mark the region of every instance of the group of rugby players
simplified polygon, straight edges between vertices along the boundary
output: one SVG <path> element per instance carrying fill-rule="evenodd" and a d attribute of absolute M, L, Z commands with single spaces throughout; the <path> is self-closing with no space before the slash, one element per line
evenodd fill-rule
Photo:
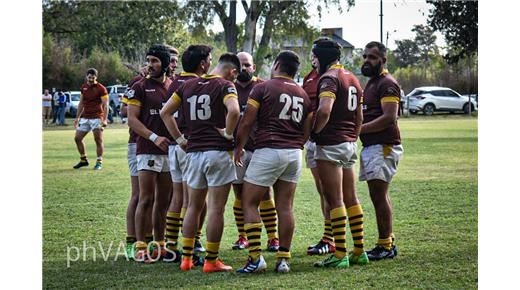
<path fill-rule="evenodd" d="M 345 268 L 352 264 L 364 265 L 373 260 L 396 257 L 397 253 L 392 227 L 392 208 L 387 190 L 403 153 L 397 123 L 400 95 L 399 85 L 385 68 L 387 48 L 379 42 L 370 42 L 365 47 L 361 72 L 370 79 L 363 90 L 355 75 L 340 64 L 341 46 L 332 40 L 324 37 L 314 41 L 312 48 L 312 71 L 306 75 L 302 88 L 293 80 L 300 66 L 299 55 L 286 49 L 277 55 L 272 66 L 270 80 L 262 80 L 253 76 L 256 69 L 251 55 L 245 52 L 222 54 L 212 72 L 212 48 L 206 45 L 191 45 L 180 55 L 176 49 L 165 45 L 154 45 L 146 52 L 147 66 L 130 83 L 123 102 L 122 114 L 128 116 L 130 136 L 128 144 L 128 160 L 131 176 L 132 194 L 127 211 L 127 256 L 139 262 L 152 263 L 158 260 L 180 263 L 182 272 L 203 264 L 203 272 L 233 271 L 218 258 L 224 223 L 224 210 L 232 183 L 235 194 L 234 211 L 239 237 L 232 249 L 249 249 L 247 263 L 237 273 L 252 273 L 266 271 L 267 265 L 261 253 L 262 224 L 268 235 L 267 250 L 276 252 L 275 272 L 286 273 L 290 271 L 291 245 L 294 230 L 293 199 L 302 168 L 302 148 L 306 147 L 306 162 L 314 178 L 324 219 L 324 233 L 320 241 L 306 250 L 309 255 L 331 255 L 313 265 L 319 267 Z M 83 116 L 78 112 L 78 133 L 82 137 L 91 129 L 99 135 L 106 120 L 102 110 L 106 102 L 106 90 L 96 82 L 97 71 L 88 70 L 87 83 L 82 88 L 80 107 L 96 116 Z M 364 251 L 363 211 L 356 194 L 354 165 L 358 158 L 356 142 L 359 136 L 363 145 L 360 158 L 360 180 L 367 181 L 377 220 L 379 239 L 374 249 Z M 348 253 L 346 239 L 347 219 L 353 242 L 353 249 Z M 201 228 L 206 219 L 206 240 L 205 249 L 200 242 Z M 88 165 L 84 151 L 77 141 L 82 159 L 75 168 Z M 180 57 L 183 70 L 180 74 L 173 74 Z M 98 161 L 102 160 L 102 139 L 98 151 Z M 96 102 L 93 93 L 85 94 L 88 90 L 97 92 Z M 178 237 L 182 229 L 182 243 Z"/>

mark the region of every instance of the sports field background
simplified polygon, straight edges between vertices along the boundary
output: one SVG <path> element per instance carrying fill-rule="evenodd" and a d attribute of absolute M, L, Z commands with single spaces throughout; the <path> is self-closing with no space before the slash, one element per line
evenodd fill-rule
<path fill-rule="evenodd" d="M 373 262 L 366 266 L 353 266 L 344 270 L 318 269 L 311 266 L 321 256 L 306 256 L 307 245 L 316 243 L 321 236 L 323 228 L 318 196 L 309 169 L 304 169 L 297 189 L 295 204 L 296 229 L 292 247 L 292 272 L 282 276 L 273 272 L 275 260 L 273 253 L 264 252 L 269 271 L 265 274 L 245 276 L 229 273 L 202 274 L 202 268 L 182 274 L 177 264 L 157 263 L 153 265 L 142 265 L 127 261 L 122 255 L 114 263 L 114 256 L 119 242 L 124 241 L 126 232 L 125 215 L 130 188 L 126 156 L 128 135 L 126 125 L 111 126 L 105 130 L 105 159 L 102 171 L 92 171 L 95 160 L 95 145 L 91 133 L 86 137 L 87 153 L 92 166 L 78 170 L 71 169 L 79 159 L 73 139 L 74 133 L 72 126 L 57 129 L 45 128 L 43 134 L 43 288 L 246 288 L 355 288 L 395 289 L 400 288 L 432 288 L 457 289 L 478 288 L 477 267 L 477 119 L 464 116 L 433 116 L 399 120 L 405 153 L 391 187 L 391 197 L 394 208 L 394 229 L 400 254 L 393 260 Z M 224 232 L 221 247 L 221 258 L 236 269 L 244 265 L 248 251 L 231 251 L 231 245 L 237 237 L 232 208 L 234 198 L 232 191 L 226 207 Z M 375 215 L 365 183 L 357 182 L 357 189 L 365 214 L 365 245 L 370 249 L 377 239 Z M 67 269 L 67 247 L 82 247 L 84 241 L 97 249 L 95 262 L 91 250 L 87 251 L 87 261 L 72 262 Z M 110 242 L 114 244 L 107 263 L 101 258 L 98 242 L 107 250 Z M 348 248 L 352 247 L 351 234 L 347 231 Z M 261 247 L 265 248 L 265 228 Z"/>

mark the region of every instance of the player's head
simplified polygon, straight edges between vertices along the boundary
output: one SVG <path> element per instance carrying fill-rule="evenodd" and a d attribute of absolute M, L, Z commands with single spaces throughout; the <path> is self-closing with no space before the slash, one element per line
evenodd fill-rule
<path fill-rule="evenodd" d="M 372 41 L 367 44 L 363 52 L 363 64 L 361 68 L 362 75 L 369 77 L 373 77 L 379 75 L 384 67 L 386 63 L 387 59 L 387 50 L 384 44 L 376 41 Z"/>
<path fill-rule="evenodd" d="M 335 41 L 327 37 L 322 37 L 317 39 L 313 42 L 312 51 L 313 54 L 316 58 L 315 62 L 318 69 L 318 73 L 322 74 L 326 72 L 330 66 L 332 64 L 340 60 L 342 47 Z"/>
<path fill-rule="evenodd" d="M 174 74 L 176 69 L 178 65 L 179 52 L 175 47 L 168 45 L 166 45 L 170 53 L 170 55 L 169 70 L 170 74 Z"/>
<path fill-rule="evenodd" d="M 220 57 L 218 61 L 218 70 L 223 78 L 230 81 L 235 81 L 237 76 L 240 69 L 240 61 L 236 54 L 231 53 L 227 52 L 220 56 Z"/>
<path fill-rule="evenodd" d="M 299 68 L 300 63 L 298 54 L 292 51 L 288 50 L 284 50 L 279 53 L 275 59 L 274 63 L 271 70 L 271 78 L 277 75 L 283 74 L 293 78 L 296 74 Z"/>
<path fill-rule="evenodd" d="M 95 82 L 97 79 L 98 71 L 94 68 L 88 68 L 86 72 L 86 78 L 87 82 L 91 84 Z"/>
<path fill-rule="evenodd" d="M 253 75 L 253 74 L 256 70 L 256 66 L 253 61 L 253 57 L 247 52 L 239 52 L 237 55 L 238 59 L 239 57 L 241 68 L 240 66 L 240 71 L 237 77 L 237 80 L 241 82 L 247 83 L 248 82 L 252 79 Z"/>
<path fill-rule="evenodd" d="M 190 45 L 184 52 L 181 58 L 182 67 L 185 72 L 195 73 L 200 75 L 204 74 L 208 72 L 212 62 L 212 57 L 211 55 L 212 47 L 207 45 L 199 44 L 197 45 Z"/>
<path fill-rule="evenodd" d="M 147 63 L 148 67 L 148 71 L 151 77 L 156 78 L 164 75 L 168 72 L 170 63 L 170 53 L 168 48 L 164 45 L 159 44 L 155 44 L 150 47 L 146 54 Z"/>
<path fill-rule="evenodd" d="M 45 89 L 44 92 L 44 94 L 49 94 L 49 90 L 47 89 Z"/>

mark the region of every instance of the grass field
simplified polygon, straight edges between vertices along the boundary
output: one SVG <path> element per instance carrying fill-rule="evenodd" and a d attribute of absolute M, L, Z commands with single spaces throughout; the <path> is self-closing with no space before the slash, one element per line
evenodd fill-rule
<path fill-rule="evenodd" d="M 292 272 L 287 275 L 277 275 L 272 270 L 275 261 L 274 254 L 264 253 L 269 269 L 265 275 L 241 276 L 231 273 L 203 274 L 201 269 L 182 274 L 176 264 L 141 265 L 129 262 L 122 256 L 115 260 L 118 243 L 125 240 L 125 212 L 130 190 L 126 156 L 127 128 L 121 125 L 108 128 L 105 132 L 106 153 L 103 170 L 98 172 L 84 168 L 76 172 L 71 168 L 78 160 L 71 127 L 43 131 L 43 288 L 287 288 L 376 288 L 380 289 L 417 288 L 467 289 L 478 287 L 477 270 L 477 118 L 460 117 L 404 118 L 400 123 L 405 154 L 391 188 L 391 196 L 394 207 L 394 230 L 399 248 L 399 256 L 393 260 L 375 262 L 363 267 L 354 266 L 345 270 L 315 269 L 311 264 L 322 257 L 306 257 L 306 247 L 321 238 L 322 222 L 317 193 L 309 170 L 304 169 L 298 186 L 295 201 L 296 230 L 292 248 Z M 247 252 L 231 251 L 231 244 L 237 238 L 232 209 L 233 198 L 231 193 L 226 208 L 224 233 L 221 245 L 221 258 L 236 269 L 245 263 Z M 366 247 L 372 247 L 377 238 L 375 215 L 365 183 L 357 183 L 357 190 L 365 212 Z M 67 247 L 82 247 L 85 240 L 86 245 L 98 248 L 94 262 L 92 249 L 88 250 L 85 261 L 81 259 L 67 267 Z M 87 151 L 91 161 L 95 160 L 95 146 L 91 134 L 86 137 Z M 104 261 L 99 250 L 99 244 L 103 245 L 105 255 L 111 241 L 113 245 L 108 261 Z M 351 248 L 352 242 L 348 233 L 347 240 Z"/>

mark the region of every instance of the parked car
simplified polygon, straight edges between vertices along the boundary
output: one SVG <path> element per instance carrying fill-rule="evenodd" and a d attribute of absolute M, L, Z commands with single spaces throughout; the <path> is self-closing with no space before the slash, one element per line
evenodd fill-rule
<path fill-rule="evenodd" d="M 65 92 L 67 103 L 66 102 L 65 114 L 71 117 L 76 117 L 80 98 L 81 91 L 72 91 L 70 92 Z"/>
<path fill-rule="evenodd" d="M 106 88 L 108 92 L 109 96 L 109 105 L 114 115 L 118 115 L 119 113 L 120 104 L 123 96 L 127 89 L 127 85 L 113 85 L 111 86 L 107 86 Z"/>
<path fill-rule="evenodd" d="M 429 87 L 422 87 L 416 88 L 405 97 L 409 97 L 409 109 L 410 113 L 415 114 L 421 110 L 426 115 L 431 115 L 437 111 L 446 111 L 451 112 L 462 111 L 468 114 L 470 107 L 472 112 L 473 111 L 477 110 L 477 103 L 472 99 L 470 103 L 467 97 L 464 97 L 452 89 L 444 87 L 435 87 L 433 86 Z"/>

